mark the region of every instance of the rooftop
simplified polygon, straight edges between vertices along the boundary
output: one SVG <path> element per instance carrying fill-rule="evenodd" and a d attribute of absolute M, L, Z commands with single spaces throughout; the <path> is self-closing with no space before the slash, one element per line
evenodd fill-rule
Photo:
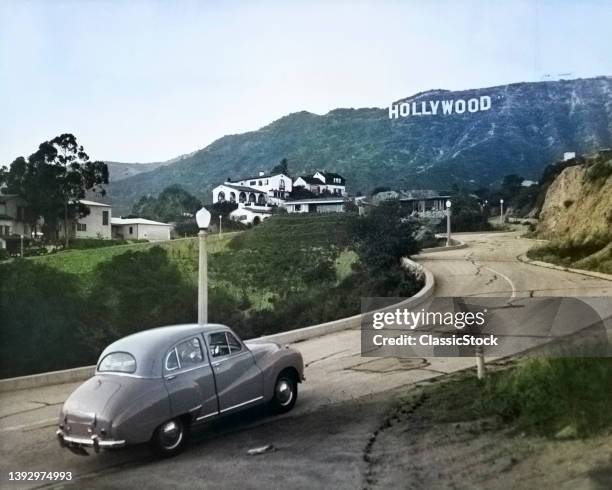
<path fill-rule="evenodd" d="M 242 186 L 230 183 L 225 183 L 220 185 L 227 187 L 243 192 L 264 193 L 266 192 L 251 187 L 243 186 Z"/>
<path fill-rule="evenodd" d="M 79 202 L 85 205 L 90 206 L 110 207 L 112 207 L 108 204 L 102 203 L 94 201 L 81 199 L 80 198 Z"/>
<path fill-rule="evenodd" d="M 121 218 L 111 217 L 111 225 L 120 225 L 143 224 L 152 225 L 167 226 L 172 226 L 171 224 L 150 220 L 143 218 Z"/>

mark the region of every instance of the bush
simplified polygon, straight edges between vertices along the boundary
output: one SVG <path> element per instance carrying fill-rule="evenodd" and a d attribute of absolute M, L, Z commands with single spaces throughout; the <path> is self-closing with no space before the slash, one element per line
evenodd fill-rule
<path fill-rule="evenodd" d="M 553 435 L 566 427 L 571 426 L 579 436 L 587 436 L 596 432 L 612 423 L 612 412 L 609 408 L 612 403 L 612 358 L 562 358 L 552 359 L 538 358 L 524 361 L 515 368 L 492 377 L 487 388 L 487 404 L 496 412 L 507 419 L 516 420 L 521 427 L 534 432 L 546 435 Z"/>
<path fill-rule="evenodd" d="M 170 261 L 166 250 L 158 246 L 143 251 L 128 251 L 98 265 L 95 270 L 93 283 L 86 301 L 88 308 L 83 317 L 82 338 L 90 347 L 92 352 L 98 352 L 111 342 L 119 338 L 142 330 L 160 326 L 194 322 L 196 318 L 197 290 L 181 273 L 176 263 Z"/>
<path fill-rule="evenodd" d="M 0 265 L 0 376 L 7 377 L 68 368 L 92 363 L 96 357 L 85 350 L 77 334 L 84 305 L 80 294 L 78 281 L 75 276 L 29 260 L 18 260 Z"/>
<path fill-rule="evenodd" d="M 78 250 L 99 248 L 119 245 L 123 245 L 129 243 L 125 240 L 117 239 L 108 239 L 86 238 L 75 238 L 70 241 L 69 248 Z"/>

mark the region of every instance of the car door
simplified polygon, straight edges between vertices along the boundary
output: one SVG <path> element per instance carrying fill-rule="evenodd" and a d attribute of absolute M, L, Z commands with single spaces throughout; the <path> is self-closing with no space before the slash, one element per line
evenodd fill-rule
<path fill-rule="evenodd" d="M 263 374 L 257 365 L 251 352 L 238 338 L 229 331 L 224 330 L 208 333 L 207 341 L 211 363 L 213 367 L 216 382 L 219 404 L 219 408 L 221 413 L 257 402 L 263 399 Z"/>
<path fill-rule="evenodd" d="M 164 361 L 164 382 L 169 394 L 170 404 L 173 415 L 191 414 L 195 420 L 202 420 L 217 415 L 219 410 L 214 377 L 206 350 L 203 345 L 201 336 L 195 336 L 178 343 L 167 352 Z"/>

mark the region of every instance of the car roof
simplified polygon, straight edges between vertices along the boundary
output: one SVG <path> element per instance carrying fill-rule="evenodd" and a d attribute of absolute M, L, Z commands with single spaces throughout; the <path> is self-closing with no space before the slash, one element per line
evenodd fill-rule
<path fill-rule="evenodd" d="M 104 349 L 97 363 L 107 355 L 114 352 L 127 352 L 135 357 L 137 366 L 135 375 L 145 377 L 160 377 L 162 373 L 162 358 L 170 347 L 184 339 L 203 333 L 222 330 L 230 330 L 227 326 L 220 324 L 182 324 L 178 325 L 165 326 L 141 331 L 122 338 L 114 342 Z"/>

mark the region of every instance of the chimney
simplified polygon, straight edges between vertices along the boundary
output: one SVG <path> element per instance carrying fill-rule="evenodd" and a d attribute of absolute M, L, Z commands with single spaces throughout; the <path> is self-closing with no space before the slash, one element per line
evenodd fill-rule
<path fill-rule="evenodd" d="M 259 171 L 259 177 L 263 177 L 265 174 L 265 172 L 263 171 Z"/>

